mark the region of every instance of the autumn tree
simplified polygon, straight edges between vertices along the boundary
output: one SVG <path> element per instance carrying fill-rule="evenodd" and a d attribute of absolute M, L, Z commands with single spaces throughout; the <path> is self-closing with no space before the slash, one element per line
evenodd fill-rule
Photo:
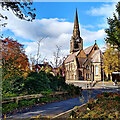
<path fill-rule="evenodd" d="M 119 66 L 118 61 L 119 60 L 118 57 L 118 50 L 110 46 L 112 45 L 108 44 L 107 43 L 107 48 L 104 54 L 104 69 L 107 74 L 107 75 L 111 75 L 111 73 L 117 71 L 115 72 L 119 71 L 119 67 L 117 66 Z"/>
<path fill-rule="evenodd" d="M 23 85 L 23 81 L 25 77 L 26 77 L 29 72 L 29 64 L 27 56 L 25 55 L 24 46 L 16 41 L 12 40 L 14 39 L 7 38 L 3 41 L 2 52 L 2 82 L 3 92 L 4 94 L 8 92 L 18 91 L 21 87 Z"/>
<path fill-rule="evenodd" d="M 2 52 L 2 59 L 3 69 L 6 69 L 7 73 L 4 73 L 6 74 L 2 76 L 6 77 L 4 76 L 8 77 L 7 74 L 9 74 L 9 76 L 15 75 L 14 74 L 17 70 L 18 74 L 19 75 L 23 74 L 20 72 L 25 71 L 27 71 L 29 66 L 29 64 L 27 56 L 25 54 L 24 47 L 23 49 L 24 46 L 16 41 L 12 40 L 14 39 L 6 38 L 4 41 Z"/>

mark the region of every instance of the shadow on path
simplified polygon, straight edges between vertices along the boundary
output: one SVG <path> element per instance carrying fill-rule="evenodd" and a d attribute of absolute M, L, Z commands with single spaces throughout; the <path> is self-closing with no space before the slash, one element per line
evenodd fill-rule
<path fill-rule="evenodd" d="M 33 116 L 41 115 L 44 116 L 48 116 L 52 117 L 66 111 L 71 109 L 76 106 L 79 106 L 85 103 L 87 103 L 87 101 L 91 98 L 95 99 L 97 94 L 99 94 L 103 92 L 116 92 L 120 93 L 120 89 L 84 89 L 82 92 L 82 96 L 75 98 L 70 99 L 63 101 L 54 103 L 50 103 L 45 105 L 40 106 L 36 106 L 29 109 L 24 112 L 23 111 L 10 116 L 7 118 L 29 118 Z"/>

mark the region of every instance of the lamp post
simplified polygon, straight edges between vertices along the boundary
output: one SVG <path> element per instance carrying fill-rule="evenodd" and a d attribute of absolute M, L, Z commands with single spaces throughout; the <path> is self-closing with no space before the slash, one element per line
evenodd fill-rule
<path fill-rule="evenodd" d="M 103 69 L 103 87 L 104 85 L 104 67 Z"/>

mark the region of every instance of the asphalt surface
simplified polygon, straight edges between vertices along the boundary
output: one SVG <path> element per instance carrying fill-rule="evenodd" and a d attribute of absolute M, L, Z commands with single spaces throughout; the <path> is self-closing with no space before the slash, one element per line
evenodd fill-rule
<path fill-rule="evenodd" d="M 73 81 L 69 82 L 69 81 L 66 83 L 70 84 L 74 84 L 76 86 L 82 87 L 84 89 L 88 89 L 86 88 L 92 87 L 93 89 L 96 88 L 119 88 L 120 87 L 120 83 L 119 83 L 115 86 L 113 82 L 102 82 L 104 81 L 97 82 L 93 85 L 91 86 L 90 82 L 88 81 Z"/>
<path fill-rule="evenodd" d="M 34 116 L 38 116 L 39 115 L 52 117 L 66 111 L 71 109 L 76 106 L 79 106 L 85 103 L 87 103 L 87 102 L 90 98 L 94 98 L 95 99 L 97 94 L 99 94 L 103 92 L 116 92 L 120 93 L 120 89 L 115 88 L 113 89 L 84 89 L 82 92 L 82 96 L 81 96 L 77 98 L 69 99 L 64 101 L 53 103 L 45 104 L 47 105 L 38 106 L 31 108 L 28 110 L 24 112 L 20 112 L 15 114 L 8 117 L 6 118 L 12 118 L 10 119 L 17 118 L 30 118 Z"/>

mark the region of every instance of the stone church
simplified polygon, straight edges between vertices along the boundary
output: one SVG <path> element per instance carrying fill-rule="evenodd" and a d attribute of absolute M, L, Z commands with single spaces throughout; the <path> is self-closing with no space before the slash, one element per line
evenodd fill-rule
<path fill-rule="evenodd" d="M 65 68 L 65 73 L 66 81 L 73 80 L 82 80 L 93 81 L 97 81 L 102 80 L 102 65 L 103 57 L 102 53 L 97 44 L 95 40 L 95 43 L 93 45 L 85 49 L 83 49 L 83 40 L 80 35 L 79 24 L 78 19 L 77 10 L 76 8 L 76 12 L 74 24 L 73 34 L 70 41 L 70 53 L 67 57 L 64 62 Z"/>

